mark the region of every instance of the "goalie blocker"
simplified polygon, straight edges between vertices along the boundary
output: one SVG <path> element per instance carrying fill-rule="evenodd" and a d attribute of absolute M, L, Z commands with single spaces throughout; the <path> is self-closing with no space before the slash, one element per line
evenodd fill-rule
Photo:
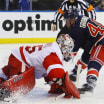
<path fill-rule="evenodd" d="M 34 69 L 35 68 L 31 67 L 27 69 L 25 69 L 27 70 L 22 73 L 9 79 L 10 80 L 5 81 L 1 84 L 0 85 L 1 89 L 0 90 L 0 100 L 4 100 L 4 98 L 12 97 L 18 92 L 19 92 L 21 96 L 22 95 L 26 94 L 31 90 L 34 88 L 35 84 L 35 82 Z"/>
<path fill-rule="evenodd" d="M 65 96 L 68 97 L 74 96 L 75 97 L 79 99 L 80 99 L 80 92 L 73 83 L 70 79 L 69 76 L 68 72 L 66 72 L 65 79 Z"/>
<path fill-rule="evenodd" d="M 72 96 L 78 99 L 80 99 L 80 92 L 76 87 L 72 81 L 70 80 L 68 72 L 66 72 L 63 82 L 63 83 L 60 87 L 59 85 L 54 83 L 51 85 L 51 90 L 50 88 L 49 93 L 54 94 L 60 94 L 65 93 L 65 96 L 63 97 L 67 98 L 71 98 Z"/>

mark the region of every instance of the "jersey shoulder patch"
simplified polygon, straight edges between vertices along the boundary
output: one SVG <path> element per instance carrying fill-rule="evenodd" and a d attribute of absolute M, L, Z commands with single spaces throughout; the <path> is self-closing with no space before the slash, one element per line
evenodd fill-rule
<path fill-rule="evenodd" d="M 80 27 L 85 28 L 86 28 L 87 24 L 87 22 L 89 18 L 85 16 L 84 15 L 81 19 L 80 23 Z"/>

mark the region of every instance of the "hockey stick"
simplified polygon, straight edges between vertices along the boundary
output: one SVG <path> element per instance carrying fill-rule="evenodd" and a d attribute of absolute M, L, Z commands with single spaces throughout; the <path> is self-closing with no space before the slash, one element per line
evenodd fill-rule
<path fill-rule="evenodd" d="M 78 88 L 79 82 L 79 77 L 81 70 L 81 64 L 78 65 L 78 66 L 76 79 L 76 85 Z"/>

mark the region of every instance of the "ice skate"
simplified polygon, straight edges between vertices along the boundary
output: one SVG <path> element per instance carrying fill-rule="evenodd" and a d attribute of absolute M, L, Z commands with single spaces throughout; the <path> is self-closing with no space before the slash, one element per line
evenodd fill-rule
<path fill-rule="evenodd" d="M 79 88 L 80 92 L 80 94 L 84 94 L 86 92 L 91 92 L 92 93 L 93 92 L 96 85 L 96 81 L 97 79 L 95 77 L 91 76 L 90 75 L 87 79 L 87 83 L 86 83 L 81 87 L 83 88 Z"/>

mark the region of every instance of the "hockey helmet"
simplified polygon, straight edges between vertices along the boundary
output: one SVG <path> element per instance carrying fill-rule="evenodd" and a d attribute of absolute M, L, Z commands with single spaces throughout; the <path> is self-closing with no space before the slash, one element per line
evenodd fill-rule
<path fill-rule="evenodd" d="M 64 14 L 64 19 L 66 19 L 71 20 L 73 18 L 77 19 L 79 15 L 78 12 L 80 11 L 77 9 L 73 9 L 69 11 L 66 11 Z"/>
<path fill-rule="evenodd" d="M 68 60 L 72 59 L 72 55 L 74 46 L 74 42 L 73 39 L 68 35 L 70 34 L 61 34 L 57 39 L 57 43 L 58 43 L 62 53 L 64 57 L 65 62 L 66 61 L 70 61 Z"/>

